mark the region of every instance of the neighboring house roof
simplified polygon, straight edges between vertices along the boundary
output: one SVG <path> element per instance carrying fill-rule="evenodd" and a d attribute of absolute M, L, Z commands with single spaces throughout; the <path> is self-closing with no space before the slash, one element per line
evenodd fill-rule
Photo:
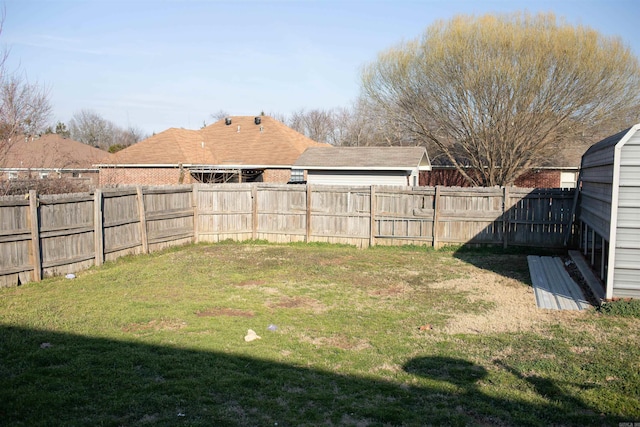
<path fill-rule="evenodd" d="M 106 160 L 105 164 L 124 166 L 129 165 L 206 165 L 262 167 L 269 166 L 291 166 L 304 150 L 310 147 L 327 147 L 328 144 L 315 142 L 274 119 L 266 116 L 259 116 L 260 123 L 256 125 L 256 118 L 252 116 L 233 116 L 228 118 L 232 122 L 228 125 L 226 118 L 200 130 L 170 129 L 160 133 L 116 153 Z"/>
<path fill-rule="evenodd" d="M 420 170 L 430 170 L 430 163 L 425 147 L 332 147 L 326 148 L 320 147 L 318 148 L 308 148 L 298 159 L 294 164 L 295 168 L 310 170 L 410 170 L 418 168 Z"/>
<path fill-rule="evenodd" d="M 7 151 L 5 156 L 0 161 L 0 168 L 20 169 L 27 168 L 34 169 L 38 168 L 49 169 L 88 169 L 107 158 L 109 153 L 83 143 L 54 134 L 46 134 L 39 137 L 26 137 L 21 135 L 13 137 L 6 142 Z"/>
<path fill-rule="evenodd" d="M 537 166 L 550 169 L 555 168 L 561 169 L 564 168 L 573 168 L 577 169 L 580 168 L 582 156 L 589 148 L 592 143 L 578 142 L 571 144 L 567 144 L 560 148 L 544 160 Z"/>
<path fill-rule="evenodd" d="M 140 164 L 171 165 L 216 162 L 211 150 L 202 147 L 203 140 L 199 131 L 174 128 L 170 128 L 115 153 L 105 160 L 106 163 L 115 164 Z"/>

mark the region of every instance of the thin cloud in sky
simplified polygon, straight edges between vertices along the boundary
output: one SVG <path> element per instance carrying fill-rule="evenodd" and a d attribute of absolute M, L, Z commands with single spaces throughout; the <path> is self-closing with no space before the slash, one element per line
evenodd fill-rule
<path fill-rule="evenodd" d="M 121 57 L 158 56 L 148 49 L 133 49 L 130 47 L 125 47 L 117 48 L 113 46 L 100 46 L 93 41 L 85 39 L 64 37 L 50 34 L 34 34 L 21 38 L 9 39 L 9 44 L 15 46 L 25 46 L 42 50 L 55 51 L 97 56 L 123 56 Z"/>

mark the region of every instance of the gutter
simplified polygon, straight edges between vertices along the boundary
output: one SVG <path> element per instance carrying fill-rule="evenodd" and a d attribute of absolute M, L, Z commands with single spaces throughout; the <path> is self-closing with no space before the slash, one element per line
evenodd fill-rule
<path fill-rule="evenodd" d="M 222 165 L 208 164 L 153 164 L 98 164 L 94 167 L 101 168 L 178 168 L 183 167 L 181 168 L 224 169 L 264 169 L 269 168 L 290 169 L 294 166 L 288 165 L 232 165 L 226 164 Z"/>
<path fill-rule="evenodd" d="M 342 167 L 322 166 L 313 166 L 295 165 L 291 168 L 303 170 L 317 170 L 336 171 L 340 170 L 353 171 L 355 170 L 360 171 L 415 171 L 416 169 L 420 171 L 427 171 L 431 170 L 431 166 L 422 166 L 400 167 L 383 167 L 379 166 L 375 167 L 365 167 L 361 166 L 355 167 L 346 166 Z"/>

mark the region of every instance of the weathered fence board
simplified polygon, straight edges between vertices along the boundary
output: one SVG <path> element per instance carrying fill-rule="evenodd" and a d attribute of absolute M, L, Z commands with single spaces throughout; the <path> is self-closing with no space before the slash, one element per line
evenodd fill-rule
<path fill-rule="evenodd" d="M 39 197 L 39 232 L 43 277 L 64 274 L 85 269 L 91 266 L 95 257 L 93 217 L 93 196 L 87 192 L 82 194 L 44 195 Z"/>
<path fill-rule="evenodd" d="M 177 239 L 183 244 L 193 240 L 194 232 L 194 212 L 192 196 L 192 186 L 180 186 L 178 187 L 163 187 L 141 191 L 144 215 L 138 214 L 141 233 L 141 243 L 144 236 L 147 240 L 148 251 L 157 251 L 173 245 Z"/>
<path fill-rule="evenodd" d="M 137 193 L 136 187 L 128 190 L 104 190 L 102 195 L 103 199 L 103 229 L 104 261 L 111 261 L 126 255 L 142 253 L 142 242 L 141 235 Z"/>
<path fill-rule="evenodd" d="M 309 235 L 309 241 L 345 244 L 350 244 L 360 247 L 368 246 L 370 239 L 370 231 L 371 187 L 318 186 L 311 188 L 310 210 L 309 214 L 311 217 Z"/>
<path fill-rule="evenodd" d="M 29 201 L 22 196 L 11 196 L 9 197 L 3 197 L 0 201 L 0 273 L 0 286 L 12 286 L 28 280 L 32 273 L 33 268 L 29 258 L 29 251 L 31 239 L 31 229 L 28 221 L 30 208 Z"/>
<path fill-rule="evenodd" d="M 505 203 L 508 207 L 505 214 L 507 223 L 507 239 L 510 244 L 520 246 L 547 247 L 562 247 L 567 227 L 572 228 L 571 217 L 574 190 L 560 189 L 538 189 L 533 191 L 524 189 L 511 189 L 508 198 Z"/>
<path fill-rule="evenodd" d="M 373 219 L 375 234 L 375 244 L 389 245 L 408 244 L 415 244 L 419 245 L 432 244 L 433 238 L 435 188 L 425 188 L 406 190 L 401 190 L 396 187 L 391 188 L 376 188 L 375 195 L 374 211 L 375 215 Z"/>
<path fill-rule="evenodd" d="M 571 218 L 573 190 L 500 188 L 410 187 L 405 188 L 378 186 L 361 187 L 292 185 L 260 184 L 198 184 L 193 186 L 137 187 L 96 190 L 94 194 L 88 193 L 38 197 L 34 192 L 27 197 L 0 197 L 0 286 L 11 286 L 50 275 L 76 271 L 130 254 L 146 253 L 174 245 L 197 241 L 208 241 L 262 239 L 274 242 L 321 242 L 351 244 L 357 246 L 414 244 L 440 246 L 450 244 L 485 244 L 529 246 L 562 247 L 566 231 L 572 229 Z"/>
<path fill-rule="evenodd" d="M 252 224 L 255 237 L 259 239 L 264 239 L 281 243 L 305 241 L 307 230 L 307 194 L 305 186 L 282 186 L 260 186 L 256 188 L 252 213 L 256 220 Z"/>
<path fill-rule="evenodd" d="M 253 208 L 252 187 L 247 184 L 228 184 L 224 185 L 198 185 L 197 198 L 196 203 L 198 212 L 197 225 L 199 241 L 206 241 L 215 242 L 228 239 L 239 240 L 245 240 L 253 238 Z"/>
<path fill-rule="evenodd" d="M 34 191 L 27 197 L 0 197 L 0 286 L 12 286 L 45 277 L 79 271 L 123 255 L 158 250 L 168 246 L 192 242 L 194 237 L 194 211 L 191 185 L 175 188 L 135 188 L 108 190 L 97 190 L 93 193 L 37 196 Z M 141 200 L 147 204 L 146 212 Z"/>

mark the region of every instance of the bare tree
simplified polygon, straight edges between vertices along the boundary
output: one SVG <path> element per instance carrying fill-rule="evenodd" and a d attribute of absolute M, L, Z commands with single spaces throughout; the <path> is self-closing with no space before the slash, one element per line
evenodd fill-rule
<path fill-rule="evenodd" d="M 147 137 L 142 130 L 134 126 L 130 126 L 125 129 L 121 128 L 114 123 L 104 118 L 92 110 L 84 109 L 75 113 L 69 123 L 69 131 L 71 138 L 89 145 L 106 150 L 115 147 L 110 151 L 116 151 L 127 147 L 140 141 Z"/>
<path fill-rule="evenodd" d="M 107 150 L 111 145 L 115 144 L 115 134 L 116 128 L 114 124 L 104 118 L 94 111 L 88 109 L 84 109 L 75 113 L 69 122 L 69 131 L 72 139 L 76 140 L 95 147 Z"/>
<path fill-rule="evenodd" d="M 275 112 L 269 112 L 265 114 L 265 115 L 274 119 L 282 123 L 288 123 L 288 118 L 285 113 Z"/>
<path fill-rule="evenodd" d="M 211 114 L 210 117 L 214 122 L 216 122 L 230 116 L 230 114 L 225 110 L 221 109 L 216 112 Z M 205 124 L 206 126 L 206 121 Z"/>
<path fill-rule="evenodd" d="M 315 109 L 307 111 L 301 109 L 292 113 L 288 121 L 288 126 L 313 140 L 319 142 L 334 143 L 334 124 L 333 115 L 331 110 L 325 110 Z"/>
<path fill-rule="evenodd" d="M 147 137 L 143 130 L 139 128 L 134 126 L 130 126 L 125 129 L 121 129 L 114 125 L 115 131 L 114 142 L 121 145 L 125 147 L 135 144 L 139 142 Z"/>
<path fill-rule="evenodd" d="M 37 84 L 31 83 L 27 80 L 26 76 L 18 72 L 10 73 L 6 70 L 5 63 L 8 56 L 8 50 L 1 50 L 0 55 L 0 165 L 2 165 L 13 142 L 15 142 L 18 135 L 31 136 L 44 132 L 50 119 L 52 108 L 49 102 L 49 94 L 46 88 Z M 4 9 L 0 12 L 0 34 L 1 34 L 5 16 Z"/>
<path fill-rule="evenodd" d="M 36 84 L 31 84 L 25 79 L 16 74 L 3 77 L 0 83 L 0 123 L 2 123 L 2 137 L 6 138 L 12 135 L 21 134 L 30 136 L 44 132 L 49 122 L 51 114 L 51 106 L 48 99 L 48 90 Z"/>
<path fill-rule="evenodd" d="M 377 60 L 366 67 L 363 73 L 362 93 L 366 100 L 421 144 L 434 144 L 472 185 L 507 185 L 563 144 L 573 144 L 604 130 L 614 132 L 609 126 L 619 126 L 618 117 L 638 117 L 640 102 L 640 66 L 628 47 L 618 39 L 605 37 L 590 28 L 569 25 L 550 14 L 514 14 L 496 16 L 488 15 L 479 17 L 459 16 L 447 22 L 438 22 L 427 29 L 422 38 L 407 42 L 380 54 Z M 470 166 L 480 174 L 469 174 L 464 166 Z"/>

